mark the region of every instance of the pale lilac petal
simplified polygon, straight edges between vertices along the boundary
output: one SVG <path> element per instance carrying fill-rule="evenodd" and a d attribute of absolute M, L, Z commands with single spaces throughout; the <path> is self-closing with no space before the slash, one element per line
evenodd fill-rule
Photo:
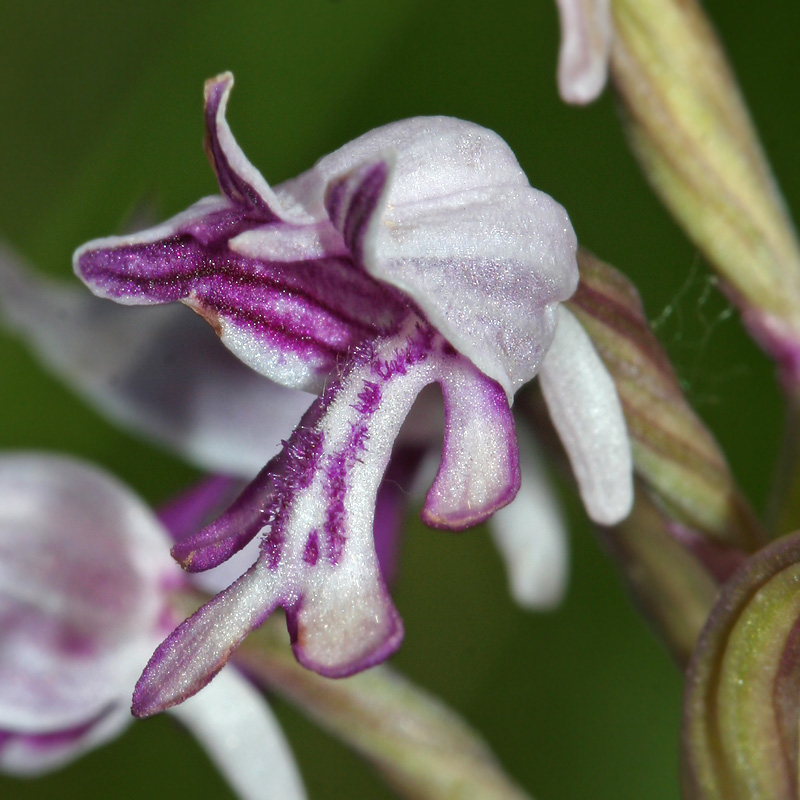
<path fill-rule="evenodd" d="M 166 535 L 147 507 L 123 486 L 100 471 L 73 459 L 31 454 L 22 454 L 0 458 L 0 628 L 3 632 L 0 654 L 0 730 L 34 734 L 53 732 L 82 725 L 109 710 L 127 694 L 153 646 L 163 636 L 165 591 L 183 578 L 168 557 Z"/>
<path fill-rule="evenodd" d="M 304 800 L 306 793 L 292 754 L 278 723 L 262 695 L 235 670 L 226 670 L 201 692 L 171 711 L 195 736 L 238 797 L 244 800 Z"/>
<path fill-rule="evenodd" d="M 310 172 L 275 189 L 279 196 L 305 203 L 310 214 L 318 215 L 323 207 L 358 261 L 379 280 L 397 287 L 410 297 L 451 344 L 511 394 L 534 376 L 553 335 L 556 303 L 569 298 L 577 286 L 576 239 L 565 210 L 550 197 L 530 187 L 511 150 L 497 134 L 471 123 L 443 117 L 409 119 L 383 127 L 364 135 L 321 160 Z"/>
<path fill-rule="evenodd" d="M 81 285 L 49 280 L 30 271 L 13 252 L 0 247 L 0 311 L 3 323 L 23 338 L 48 368 L 115 422 L 166 445 L 202 469 L 250 478 L 278 451 L 314 397 L 304 392 L 284 388 L 258 375 L 227 351 L 199 317 L 178 306 L 143 309 L 123 307 L 94 298 Z"/>
<path fill-rule="evenodd" d="M 118 736 L 133 720 L 126 697 L 98 718 L 81 726 L 44 733 L 22 733 L 0 730 L 0 772 L 21 777 L 34 777 L 58 769 L 73 761 L 85 753 Z"/>
<path fill-rule="evenodd" d="M 550 415 L 567 452 L 588 514 L 594 521 L 604 525 L 616 524 L 626 517 L 632 507 L 633 491 L 631 448 L 624 416 L 614 383 L 588 336 L 578 321 L 565 307 L 560 306 L 555 338 L 540 371 L 539 379 Z"/>
<path fill-rule="evenodd" d="M 518 426 L 521 479 L 520 490 L 513 501 L 490 518 L 488 523 L 494 541 L 505 562 L 508 573 L 511 593 L 516 602 L 524 608 L 540 609 L 553 607 L 561 601 L 565 592 L 568 574 L 568 547 L 567 526 L 557 494 L 545 467 L 543 457 L 532 436 L 523 427 Z"/>
<path fill-rule="evenodd" d="M 421 518 L 429 525 L 451 529 L 463 529 L 482 522 L 498 509 L 512 501 L 520 486 L 519 460 L 514 421 L 505 392 L 498 384 L 481 373 L 465 359 L 460 369 L 453 368 L 441 381 L 445 412 L 445 434 L 440 467 L 435 480 L 427 495 Z"/>
<path fill-rule="evenodd" d="M 610 4 L 610 0 L 557 0 L 561 26 L 561 44 L 559 54 L 558 81 L 561 97 L 566 103 L 585 104 L 597 98 L 606 84 L 611 43 L 613 33 Z"/>

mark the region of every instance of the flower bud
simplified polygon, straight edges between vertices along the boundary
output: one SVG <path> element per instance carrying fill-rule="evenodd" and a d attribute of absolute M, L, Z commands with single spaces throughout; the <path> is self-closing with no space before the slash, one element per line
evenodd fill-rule
<path fill-rule="evenodd" d="M 702 633 L 689 668 L 685 694 L 682 757 L 684 799 L 693 800 L 750 800 L 754 798 L 795 799 L 798 791 L 798 711 L 800 707 L 800 597 L 800 533 L 795 533 L 763 549 L 738 571 L 724 589 Z"/>

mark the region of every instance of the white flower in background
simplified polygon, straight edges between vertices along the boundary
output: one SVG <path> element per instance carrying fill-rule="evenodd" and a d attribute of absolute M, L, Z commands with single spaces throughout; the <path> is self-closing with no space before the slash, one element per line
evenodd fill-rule
<path fill-rule="evenodd" d="M 169 595 L 186 583 L 187 577 L 168 556 L 168 534 L 145 504 L 112 477 L 75 459 L 45 454 L 15 454 L 0 456 L 0 770 L 19 775 L 35 775 L 60 766 L 119 734 L 131 720 L 130 696 L 137 677 L 157 642 L 179 621 Z M 303 798 L 305 794 L 288 746 L 263 697 L 233 668 L 206 690 L 172 713 L 193 732 L 239 797 L 255 800 Z"/>

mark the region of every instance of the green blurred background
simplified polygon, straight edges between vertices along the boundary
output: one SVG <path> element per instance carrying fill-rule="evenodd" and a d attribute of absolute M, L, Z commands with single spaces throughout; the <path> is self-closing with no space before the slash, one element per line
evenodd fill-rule
<path fill-rule="evenodd" d="M 586 110 L 566 107 L 558 99 L 554 80 L 559 26 L 551 0 L 499 3 L 432 0 L 265 0 L 225 3 L 200 0 L 140 0 L 136 3 L 0 2 L 0 233 L 40 270 L 71 279 L 70 252 L 85 240 L 117 231 L 145 203 L 166 217 L 217 189 L 202 150 L 201 88 L 205 79 L 227 68 L 238 77 L 228 118 L 247 155 L 273 184 L 292 176 L 353 137 L 382 123 L 417 114 L 446 114 L 470 119 L 498 131 L 512 147 L 533 184 L 566 205 L 582 243 L 632 276 L 697 409 L 718 436 L 742 485 L 758 509 L 763 507 L 780 438 L 780 402 L 770 366 L 744 335 L 708 276 L 706 264 L 651 195 L 625 145 L 611 92 Z M 554 614 L 521 613 L 510 601 L 498 557 L 482 529 L 454 536 L 410 524 L 395 598 L 406 624 L 406 641 L 393 663 L 416 681 L 441 696 L 484 733 L 507 770 L 537 798 L 677 798 L 677 746 L 680 718 L 680 675 L 630 605 L 613 567 L 599 549 L 570 485 L 560 486 L 571 520 L 573 572 L 566 604 Z M 38 367 L 16 341 L 3 337 L 0 370 L 3 398 L 0 447 L 60 450 L 80 455 L 110 468 L 155 504 L 189 483 L 196 474 L 176 459 L 107 425 Z M 122 738 L 68 768 L 35 782 L 0 778 L 2 798 L 226 797 L 228 791 L 189 736 L 164 718 L 134 724 Z M 800 173 L 796 151 L 799 10 L 792 0 L 753 6 L 716 0 L 706 4 L 724 39 L 790 206 L 800 207 Z M 313 799 L 392 797 L 371 770 L 292 708 L 274 701 Z"/>

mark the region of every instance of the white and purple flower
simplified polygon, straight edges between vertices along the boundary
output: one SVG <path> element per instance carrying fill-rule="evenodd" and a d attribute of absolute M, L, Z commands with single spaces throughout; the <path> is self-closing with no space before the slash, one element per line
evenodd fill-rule
<path fill-rule="evenodd" d="M 494 133 L 467 122 L 441 117 L 411 119 L 372 131 L 323 159 L 302 176 L 272 189 L 240 151 L 223 116 L 233 79 L 226 73 L 206 84 L 207 148 L 223 194 L 202 200 L 164 224 L 138 235 L 93 241 L 75 252 L 75 270 L 97 295 L 130 305 L 182 301 L 210 322 L 229 349 L 261 374 L 293 390 L 321 392 L 282 449 L 221 518 L 172 551 L 187 570 L 200 571 L 215 567 L 260 535 L 258 560 L 235 582 L 175 630 L 155 652 L 133 695 L 135 714 L 152 714 L 190 697 L 216 674 L 242 639 L 279 605 L 285 608 L 295 653 L 302 663 L 326 675 L 343 677 L 386 658 L 400 643 L 403 628 L 380 573 L 372 537 L 376 494 L 401 426 L 419 392 L 430 383 L 440 384 L 446 416 L 441 465 L 423 507 L 423 519 L 435 527 L 461 529 L 485 520 L 513 499 L 520 485 L 519 455 L 510 403 L 515 391 L 540 372 L 545 396 L 574 467 L 589 515 L 607 525 L 627 515 L 632 497 L 630 448 L 615 388 L 579 323 L 560 305 L 576 288 L 575 237 L 565 211 L 548 196 L 532 188 L 506 144 Z"/>
<path fill-rule="evenodd" d="M 187 577 L 168 556 L 168 534 L 147 506 L 111 476 L 74 459 L 46 454 L 20 453 L 0 458 L 0 771 L 27 776 L 56 768 L 115 736 L 130 722 L 130 691 L 153 648 L 178 620 L 170 595 L 186 587 Z M 306 795 L 287 745 L 264 699 L 236 670 L 228 670 L 213 687 L 172 712 L 193 732 L 239 796 L 254 800 L 302 798 Z"/>

